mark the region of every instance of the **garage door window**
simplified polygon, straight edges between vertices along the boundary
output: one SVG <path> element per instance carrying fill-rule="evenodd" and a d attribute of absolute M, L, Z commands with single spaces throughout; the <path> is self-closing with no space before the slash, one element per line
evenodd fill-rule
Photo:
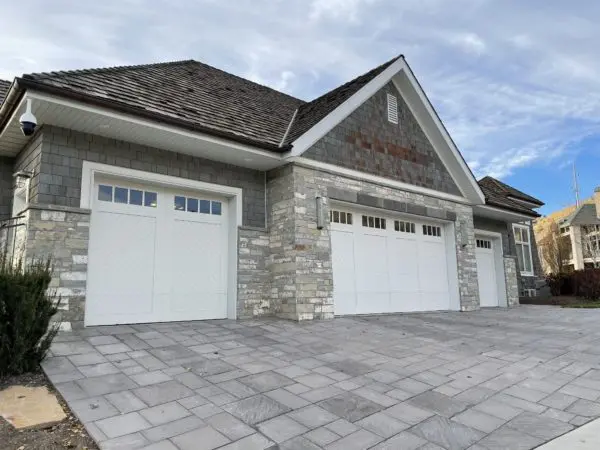
<path fill-rule="evenodd" d="M 343 224 L 352 225 L 353 221 L 352 213 L 336 210 L 330 210 L 330 222 Z"/>
<path fill-rule="evenodd" d="M 218 201 L 213 201 L 194 198 L 187 198 L 183 196 L 174 196 L 174 209 L 178 211 L 185 211 L 195 213 L 218 215 L 222 215 L 222 203 Z"/>
<path fill-rule="evenodd" d="M 394 228 L 396 232 L 410 233 L 415 234 L 416 230 L 415 224 L 410 222 L 400 221 L 396 220 L 394 223 Z"/>
<path fill-rule="evenodd" d="M 98 185 L 98 200 L 107 202 L 111 202 L 138 206 L 157 207 L 157 193 L 155 192 L 143 191 L 134 189 L 130 189 L 122 187 L 116 187 L 108 185 Z"/>
<path fill-rule="evenodd" d="M 384 218 L 363 215 L 362 218 L 362 226 L 365 227 L 380 229 L 386 229 L 386 219 Z"/>
<path fill-rule="evenodd" d="M 476 241 L 477 248 L 491 249 L 492 248 L 490 240 L 478 239 Z"/>
<path fill-rule="evenodd" d="M 441 237 L 441 227 L 437 226 L 425 225 L 423 225 L 423 234 L 427 236 L 440 237 Z"/>

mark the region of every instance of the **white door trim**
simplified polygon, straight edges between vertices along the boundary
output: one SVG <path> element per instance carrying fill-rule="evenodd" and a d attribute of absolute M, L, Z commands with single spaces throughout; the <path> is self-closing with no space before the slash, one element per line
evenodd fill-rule
<path fill-rule="evenodd" d="M 508 305 L 504 267 L 503 249 L 502 234 L 498 232 L 488 231 L 488 230 L 474 229 L 475 237 L 479 236 L 494 240 L 494 258 L 496 274 L 497 289 L 497 293 L 500 307 L 508 307 Z"/>
<path fill-rule="evenodd" d="M 228 198 L 228 214 L 229 220 L 228 241 L 229 239 L 227 277 L 228 281 L 227 318 L 236 320 L 237 314 L 237 272 L 238 260 L 237 256 L 238 246 L 238 227 L 242 225 L 242 189 L 171 176 L 87 161 L 83 161 L 80 206 L 82 208 L 91 209 L 94 192 L 94 181 L 96 175 L 106 175 L 143 183 L 148 183 L 173 188 L 207 192 L 216 194 Z"/>

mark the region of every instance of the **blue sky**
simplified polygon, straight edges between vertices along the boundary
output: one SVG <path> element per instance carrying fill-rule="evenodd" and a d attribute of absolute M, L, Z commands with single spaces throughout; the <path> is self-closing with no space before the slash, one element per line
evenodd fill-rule
<path fill-rule="evenodd" d="M 571 162 L 576 161 L 582 197 L 588 197 L 600 182 L 600 33 L 600 3 L 589 0 L 388 0 L 240 0 L 225 2 L 218 0 L 110 0 L 87 2 L 28 0 L 26 21 L 21 5 L 12 1 L 3 5 L 0 20 L 0 78 L 9 79 L 22 73 L 154 62 L 193 58 L 308 100 L 400 53 L 404 54 L 476 175 L 493 175 L 547 202 L 544 213 L 573 203 Z"/>

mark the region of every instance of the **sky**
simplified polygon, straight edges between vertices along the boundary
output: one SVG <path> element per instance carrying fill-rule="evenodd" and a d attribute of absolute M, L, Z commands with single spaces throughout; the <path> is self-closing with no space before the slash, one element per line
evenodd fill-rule
<path fill-rule="evenodd" d="M 546 213 L 574 203 L 573 166 L 575 162 L 582 199 L 589 196 L 600 183 L 600 43 L 600 2 L 589 0 L 253 0 L 106 0 L 91 2 L 28 0 L 26 8 L 18 2 L 0 1 L 0 78 L 9 80 L 24 73 L 195 59 L 280 90 L 308 101 L 397 55 L 404 55 L 476 176 L 493 175 L 547 203 L 539 212 Z"/>

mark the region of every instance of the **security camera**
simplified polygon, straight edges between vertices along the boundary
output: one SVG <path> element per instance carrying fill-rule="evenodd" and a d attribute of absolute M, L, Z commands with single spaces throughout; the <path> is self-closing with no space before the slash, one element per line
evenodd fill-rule
<path fill-rule="evenodd" d="M 22 132 L 26 136 L 30 136 L 34 134 L 37 124 L 37 120 L 31 111 L 31 99 L 27 99 L 26 112 L 21 116 L 19 120 Z"/>

